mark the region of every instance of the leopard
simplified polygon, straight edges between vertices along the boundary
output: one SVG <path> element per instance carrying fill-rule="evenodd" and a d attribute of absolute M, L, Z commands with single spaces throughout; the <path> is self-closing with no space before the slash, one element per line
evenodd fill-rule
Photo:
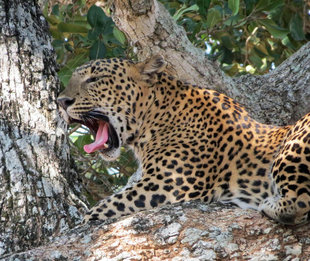
<path fill-rule="evenodd" d="M 100 201 L 85 214 L 83 224 L 117 218 L 164 205 L 199 200 L 208 204 L 212 202 L 230 203 L 242 208 L 257 210 L 267 217 L 281 224 L 296 225 L 307 223 L 310 217 L 310 113 L 305 116 L 292 125 L 284 126 L 277 126 L 260 123 L 251 117 L 242 105 L 226 95 L 203 86 L 198 86 L 182 80 L 167 70 L 167 63 L 161 55 L 154 55 L 140 62 L 119 58 L 112 58 L 93 60 L 81 66 L 74 71 L 68 85 L 59 95 L 57 99 L 61 116 L 67 124 L 80 123 L 87 127 L 95 138 L 93 142 L 84 146 L 84 150 L 88 153 L 98 152 L 106 162 L 115 160 L 120 156 L 121 146 L 131 148 L 139 162 L 141 172 L 137 181 Z"/>

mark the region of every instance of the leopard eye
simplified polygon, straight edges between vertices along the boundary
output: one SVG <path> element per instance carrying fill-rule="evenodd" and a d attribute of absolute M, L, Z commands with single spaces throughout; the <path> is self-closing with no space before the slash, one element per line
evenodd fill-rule
<path fill-rule="evenodd" d="M 88 78 L 86 81 L 86 83 L 89 83 L 98 81 L 100 78 L 98 77 L 90 77 L 92 78 Z"/>
<path fill-rule="evenodd" d="M 106 75 L 100 75 L 102 76 L 95 77 L 91 77 L 86 80 L 86 83 L 90 83 L 95 82 L 103 78 L 108 77 L 110 76 Z"/>

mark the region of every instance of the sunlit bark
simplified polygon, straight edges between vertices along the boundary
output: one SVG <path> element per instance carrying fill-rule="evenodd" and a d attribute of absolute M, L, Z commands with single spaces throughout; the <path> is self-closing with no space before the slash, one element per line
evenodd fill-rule
<path fill-rule="evenodd" d="M 219 68 L 217 63 L 209 61 L 205 55 L 203 50 L 195 47 L 189 41 L 183 28 L 177 25 L 164 6 L 156 0 L 150 0 L 146 1 L 138 0 L 116 0 L 111 2 L 109 7 L 112 12 L 112 17 L 117 25 L 126 35 L 140 60 L 144 59 L 155 53 L 162 54 L 170 65 L 170 70 L 180 78 L 207 88 L 219 90 L 234 98 L 246 107 L 252 116 L 256 119 L 262 122 L 281 125 L 294 122 L 305 114 L 310 111 L 310 43 L 307 44 L 275 70 L 266 75 L 260 76 L 254 76 L 250 75 L 237 78 L 231 78 L 223 73 Z M 105 1 L 97 1 L 101 4 Z"/>
<path fill-rule="evenodd" d="M 55 58 L 46 22 L 35 2 L 14 0 L 1 0 L 0 6 L 0 151 L 0 256 L 6 253 L 23 250 L 43 243 L 47 238 L 75 225 L 80 218 L 76 205 L 82 205 L 77 196 L 79 192 L 76 173 L 71 168 L 68 143 L 65 135 L 64 126 L 58 116 L 55 100 L 59 87 L 59 83 L 57 79 Z"/>

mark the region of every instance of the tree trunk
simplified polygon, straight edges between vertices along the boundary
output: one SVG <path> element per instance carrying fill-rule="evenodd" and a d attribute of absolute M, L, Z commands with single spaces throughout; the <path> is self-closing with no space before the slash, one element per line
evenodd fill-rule
<path fill-rule="evenodd" d="M 282 125 L 294 122 L 306 113 L 310 111 L 310 43 L 307 44 L 294 55 L 273 71 L 266 75 L 260 76 L 254 76 L 250 75 L 237 78 L 230 78 L 223 73 L 216 62 L 209 61 L 205 55 L 203 50 L 195 47 L 190 43 L 183 28 L 177 25 L 163 5 L 155 0 L 114 0 L 111 5 L 112 17 L 116 24 L 126 35 L 137 54 L 138 58 L 142 60 L 156 53 L 162 54 L 170 66 L 170 71 L 174 72 L 180 78 L 204 87 L 218 90 L 237 100 L 247 108 L 251 116 L 260 122 Z"/>
<path fill-rule="evenodd" d="M 76 174 L 73 170 L 69 155 L 69 148 L 63 124 L 58 115 L 55 100 L 56 96 L 59 91 L 59 83 L 57 78 L 55 57 L 48 31 L 48 26 L 35 1 L 1 0 L 0 7 L 0 133 L 0 256 L 6 253 L 20 251 L 42 244 L 51 236 L 59 233 L 75 225 L 81 218 L 77 208 L 84 205 L 77 197 L 80 192 Z"/>

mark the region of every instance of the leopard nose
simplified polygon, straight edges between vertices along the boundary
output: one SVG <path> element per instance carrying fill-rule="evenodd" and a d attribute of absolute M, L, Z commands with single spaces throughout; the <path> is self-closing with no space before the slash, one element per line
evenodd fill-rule
<path fill-rule="evenodd" d="M 57 103 L 65 110 L 71 105 L 74 103 L 75 99 L 67 97 L 61 97 L 57 98 Z"/>

